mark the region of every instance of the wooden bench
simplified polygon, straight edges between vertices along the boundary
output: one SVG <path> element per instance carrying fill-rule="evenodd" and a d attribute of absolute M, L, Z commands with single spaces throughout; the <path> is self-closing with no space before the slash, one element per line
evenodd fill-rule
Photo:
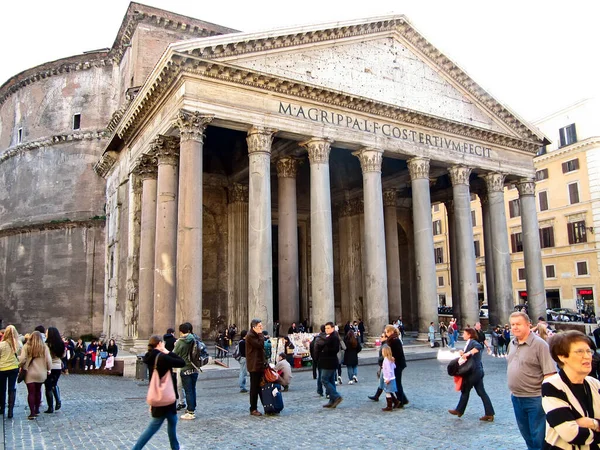
<path fill-rule="evenodd" d="M 123 376 L 124 370 L 124 362 L 117 359 L 115 362 L 114 367 L 110 370 L 105 369 L 105 361 L 103 361 L 101 368 L 97 369 L 89 369 L 87 370 L 83 369 L 79 369 L 78 365 L 74 367 L 69 367 L 69 372 L 71 374 L 108 375 L 119 376 Z M 69 361 L 69 366 L 74 362 L 75 361 Z"/>

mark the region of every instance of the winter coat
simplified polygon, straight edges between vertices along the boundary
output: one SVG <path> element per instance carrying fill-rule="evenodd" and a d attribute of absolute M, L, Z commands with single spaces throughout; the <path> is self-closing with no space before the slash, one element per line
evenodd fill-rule
<path fill-rule="evenodd" d="M 193 333 L 186 334 L 188 335 L 180 337 L 177 341 L 173 352 L 184 360 L 185 364 L 183 367 L 182 371 L 192 370 L 196 371 L 190 360 L 190 355 L 193 344 L 194 346 L 195 337 Z"/>
<path fill-rule="evenodd" d="M 284 359 L 280 361 L 275 365 L 275 369 L 280 375 L 281 386 L 289 386 L 291 382 L 292 376 L 292 368 L 287 360 Z"/>
<path fill-rule="evenodd" d="M 325 339 L 322 347 L 320 347 L 320 351 L 318 360 L 319 362 L 319 368 L 327 370 L 333 370 L 337 369 L 338 363 L 338 359 L 337 355 L 340 347 L 340 341 L 339 336 L 337 332 L 332 332 L 331 334 L 327 335 Z"/>
<path fill-rule="evenodd" d="M 146 353 L 142 361 L 147 364 L 149 371 L 149 379 L 151 379 L 153 374 L 155 362 L 155 358 L 159 356 L 158 362 L 156 364 L 159 377 L 163 377 L 168 371 L 173 377 L 172 369 L 184 367 L 186 363 L 184 359 L 172 352 L 165 354 L 155 349 Z M 174 402 L 170 405 L 159 407 L 151 407 L 151 411 L 152 417 L 162 417 L 171 412 L 177 414 L 176 402 Z"/>
<path fill-rule="evenodd" d="M 395 337 L 389 337 L 386 342 L 389 347 L 391 348 L 392 352 L 392 356 L 394 357 L 396 366 L 396 372 L 403 370 L 407 366 L 402 343 L 399 338 L 394 336 Z"/>
<path fill-rule="evenodd" d="M 165 348 L 170 351 L 173 351 L 176 343 L 177 339 L 173 334 L 169 333 L 164 335 L 163 338 L 165 344 Z"/>
<path fill-rule="evenodd" d="M 347 366 L 353 367 L 358 365 L 358 354 L 361 350 L 361 344 L 355 336 L 356 346 L 352 347 L 350 340 L 347 337 L 343 339 L 346 346 L 346 349 L 344 353 L 344 364 Z"/>
<path fill-rule="evenodd" d="M 52 359 L 48 347 L 44 345 L 44 356 L 33 358 L 30 357 L 30 347 L 25 344 L 19 358 L 20 366 L 23 366 L 27 370 L 27 374 L 25 380 L 26 383 L 44 383 L 52 366 Z"/>
<path fill-rule="evenodd" d="M 245 337 L 246 345 L 246 363 L 248 372 L 262 372 L 266 365 L 264 343 L 264 337 L 263 333 L 257 334 L 252 328 Z"/>

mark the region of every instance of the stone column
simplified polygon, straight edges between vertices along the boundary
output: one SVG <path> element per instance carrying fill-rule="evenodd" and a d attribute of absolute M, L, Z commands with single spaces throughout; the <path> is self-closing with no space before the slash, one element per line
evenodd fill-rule
<path fill-rule="evenodd" d="M 296 186 L 296 179 L 299 161 L 293 157 L 282 157 L 277 162 L 278 186 L 278 247 L 279 269 L 279 319 L 281 326 L 281 330 L 287 330 L 293 322 L 300 322 L 299 297 L 298 232 Z"/>
<path fill-rule="evenodd" d="M 460 296 L 460 291 L 459 287 L 460 283 L 459 278 L 458 259 L 456 241 L 456 228 L 455 221 L 454 204 L 453 200 L 449 200 L 444 203 L 446 208 L 448 221 L 448 231 L 450 272 L 450 276 L 452 299 L 453 316 L 459 320 L 462 318 L 462 304 Z M 463 325 L 459 322 L 459 326 Z"/>
<path fill-rule="evenodd" d="M 153 334 L 154 278 L 155 251 L 157 200 L 157 159 L 144 153 L 134 171 L 142 181 L 142 203 L 140 233 L 139 266 L 138 316 L 137 335 L 140 340 L 146 340 Z"/>
<path fill-rule="evenodd" d="M 383 192 L 385 230 L 386 256 L 389 317 L 394 322 L 399 316 L 402 316 L 401 278 L 399 252 L 398 235 L 397 202 L 397 193 L 395 189 L 388 189 Z"/>
<path fill-rule="evenodd" d="M 249 157 L 249 229 L 248 240 L 249 244 L 248 259 L 248 325 L 253 318 L 258 318 L 262 320 L 264 329 L 271 333 L 273 329 L 273 286 L 272 263 L 272 230 L 270 166 L 271 148 L 275 130 L 258 127 L 252 127 L 248 132 L 247 142 Z"/>
<path fill-rule="evenodd" d="M 341 314 L 341 322 L 344 323 L 352 318 L 351 309 L 351 285 L 353 282 L 350 272 L 351 262 L 351 248 L 352 244 L 351 237 L 351 219 L 350 215 L 351 207 L 351 202 L 347 197 L 340 207 L 338 220 L 339 228 L 340 273 Z"/>
<path fill-rule="evenodd" d="M 248 187 L 236 183 L 229 187 L 228 196 L 228 312 L 228 320 L 237 325 L 239 330 L 248 328 L 248 324 L 248 250 Z"/>
<path fill-rule="evenodd" d="M 453 188 L 453 194 L 455 221 L 456 244 L 457 250 L 459 278 L 459 287 L 462 310 L 462 317 L 459 321 L 463 327 L 467 324 L 474 325 L 479 319 L 479 310 L 476 277 L 476 267 L 471 214 L 469 180 L 471 168 L 456 165 L 448 169 Z"/>
<path fill-rule="evenodd" d="M 504 183 L 505 175 L 498 173 L 485 174 L 489 210 L 491 229 L 494 284 L 494 295 L 498 314 L 497 321 L 492 323 L 507 323 L 510 315 L 514 308 L 511 263 L 504 194 Z M 537 230 L 537 219 L 535 205 L 535 199 L 532 194 L 535 227 Z M 544 294 L 543 300 L 545 305 L 545 293 L 543 287 L 543 275 L 542 277 L 542 290 Z M 537 243 L 539 248 L 539 236 L 536 230 Z M 540 275 L 541 271 L 541 258 L 540 260 Z M 545 308 L 543 316 L 545 317 Z"/>
<path fill-rule="evenodd" d="M 522 179 L 517 184 L 517 188 L 519 193 L 521 212 L 522 234 L 528 301 L 528 309 L 531 320 L 536 323 L 538 317 L 546 317 L 546 296 L 544 286 L 544 282 L 541 249 L 535 197 L 535 181 L 532 179 Z"/>
<path fill-rule="evenodd" d="M 127 246 L 126 288 L 127 294 L 125 305 L 125 312 L 121 329 L 106 330 L 114 334 L 123 336 L 122 347 L 131 348 L 134 346 L 134 339 L 137 335 L 139 278 L 139 255 L 140 233 L 141 209 L 142 181 L 134 168 L 129 176 L 128 211 Z M 118 325 L 118 322 L 113 325 Z"/>
<path fill-rule="evenodd" d="M 346 320 L 353 320 L 363 316 L 364 292 L 363 259 L 364 248 L 363 244 L 364 240 L 364 225 L 363 202 L 361 198 L 355 198 L 350 201 L 350 225 L 349 240 L 350 244 L 349 253 L 349 266 L 348 268 L 350 280 L 349 292 L 350 300 L 350 309 Z"/>
<path fill-rule="evenodd" d="M 169 327 L 176 327 L 176 266 L 177 244 L 177 203 L 178 179 L 179 139 L 160 135 L 154 142 L 153 149 L 158 160 L 157 197 L 155 254 L 153 334 L 164 334 Z"/>
<path fill-rule="evenodd" d="M 312 316 L 311 321 L 316 327 L 329 321 L 335 321 L 334 296 L 333 245 L 330 185 L 329 162 L 329 157 L 331 141 L 326 139 L 313 138 L 300 144 L 307 149 L 310 163 L 310 194 L 311 216 L 311 268 L 312 290 Z"/>
<path fill-rule="evenodd" d="M 202 336 L 202 282 L 203 274 L 202 267 L 203 247 L 202 243 L 203 193 L 203 142 L 205 129 L 212 117 L 203 115 L 198 112 L 191 112 L 181 109 L 175 125 L 180 129 L 180 154 L 179 173 L 177 253 L 177 323 L 188 322 L 192 324 L 195 334 Z"/>
<path fill-rule="evenodd" d="M 478 194 L 482 208 L 482 222 L 484 245 L 484 253 L 486 281 L 487 300 L 489 311 L 489 324 L 494 325 L 501 323 L 503 324 L 508 322 L 501 322 L 499 311 L 500 307 L 496 298 L 493 254 L 492 217 L 490 210 L 488 196 L 487 192 L 479 192 Z"/>
<path fill-rule="evenodd" d="M 359 158 L 363 175 L 364 208 L 366 269 L 365 283 L 366 303 L 366 318 L 367 332 L 371 337 L 378 336 L 389 321 L 387 269 L 386 264 L 386 249 L 381 172 L 381 168 L 383 157 L 383 151 L 379 149 L 364 148 L 354 154 Z"/>
<path fill-rule="evenodd" d="M 418 330 L 422 339 L 427 334 L 430 321 L 437 323 L 438 315 L 437 285 L 434 252 L 430 193 L 429 184 L 429 159 L 418 157 L 408 159 L 408 167 L 411 178 L 413 213 L 413 222 L 415 253 L 416 280 L 419 311 Z"/>

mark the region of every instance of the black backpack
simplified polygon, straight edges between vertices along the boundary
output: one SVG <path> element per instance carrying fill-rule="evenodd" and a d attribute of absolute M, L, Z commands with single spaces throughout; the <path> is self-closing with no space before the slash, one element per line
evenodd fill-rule
<path fill-rule="evenodd" d="M 201 367 L 209 363 L 209 354 L 206 346 L 198 336 L 194 335 L 194 341 L 191 347 L 189 356 L 190 362 L 195 369 L 201 371 Z"/>

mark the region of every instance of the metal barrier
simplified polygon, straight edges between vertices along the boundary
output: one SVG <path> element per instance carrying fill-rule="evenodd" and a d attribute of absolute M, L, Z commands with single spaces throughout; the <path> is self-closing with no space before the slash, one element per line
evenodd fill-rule
<path fill-rule="evenodd" d="M 215 364 L 219 365 L 226 368 L 229 368 L 229 350 L 221 347 L 217 345 L 215 345 L 215 353 L 214 360 Z"/>

